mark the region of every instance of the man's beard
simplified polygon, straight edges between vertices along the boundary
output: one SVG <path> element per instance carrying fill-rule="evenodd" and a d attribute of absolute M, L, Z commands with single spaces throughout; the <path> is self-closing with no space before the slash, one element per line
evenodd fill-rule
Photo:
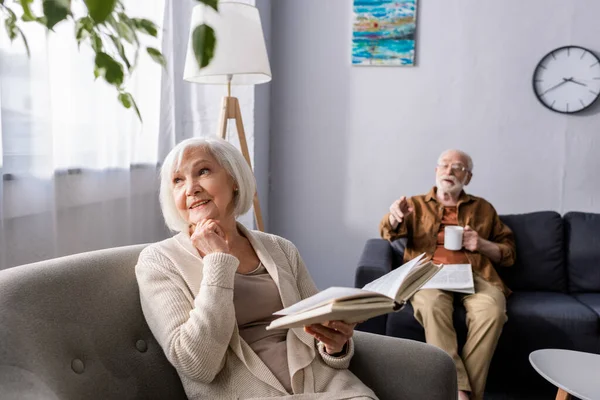
<path fill-rule="evenodd" d="M 436 177 L 436 185 L 439 191 L 446 193 L 453 194 L 460 193 L 464 186 L 464 182 L 466 181 L 466 177 L 462 182 L 454 176 L 450 175 L 445 175 Z M 444 180 L 450 180 L 454 183 L 450 184 Z"/>

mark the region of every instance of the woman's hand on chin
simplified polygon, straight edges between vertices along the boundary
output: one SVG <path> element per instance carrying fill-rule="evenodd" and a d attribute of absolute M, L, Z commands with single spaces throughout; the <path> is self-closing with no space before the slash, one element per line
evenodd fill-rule
<path fill-rule="evenodd" d="M 205 256 L 209 254 L 218 252 L 225 253 L 230 253 L 230 248 L 223 230 L 219 224 L 214 219 L 205 219 L 197 224 L 190 238 L 192 242 L 201 255 Z"/>

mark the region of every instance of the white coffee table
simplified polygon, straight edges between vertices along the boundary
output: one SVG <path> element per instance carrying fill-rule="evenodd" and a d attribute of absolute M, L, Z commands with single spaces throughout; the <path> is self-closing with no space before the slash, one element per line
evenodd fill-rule
<path fill-rule="evenodd" d="M 596 354 L 575 351 L 558 349 L 544 349 L 532 352 L 529 357 L 530 362 L 536 371 L 547 380 L 559 388 L 556 399 L 570 399 L 572 394 L 583 400 L 600 400 L 600 355 Z"/>

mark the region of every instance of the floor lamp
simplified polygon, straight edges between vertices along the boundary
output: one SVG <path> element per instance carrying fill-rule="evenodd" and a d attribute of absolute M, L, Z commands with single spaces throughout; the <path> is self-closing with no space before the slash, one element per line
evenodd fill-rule
<path fill-rule="evenodd" d="M 271 78 L 271 72 L 259 13 L 257 8 L 249 4 L 229 1 L 220 1 L 218 12 L 202 4 L 195 6 L 192 13 L 190 32 L 193 32 L 195 27 L 205 23 L 215 30 L 216 42 L 214 57 L 207 67 L 200 68 L 195 57 L 190 39 L 189 43 L 184 73 L 184 80 L 197 83 L 227 85 L 227 95 L 223 98 L 217 135 L 225 139 L 229 121 L 234 120 L 238 134 L 242 153 L 252 169 L 238 98 L 231 96 L 231 85 L 254 85 L 269 82 Z M 254 198 L 254 212 L 258 230 L 265 231 L 257 192 Z"/>

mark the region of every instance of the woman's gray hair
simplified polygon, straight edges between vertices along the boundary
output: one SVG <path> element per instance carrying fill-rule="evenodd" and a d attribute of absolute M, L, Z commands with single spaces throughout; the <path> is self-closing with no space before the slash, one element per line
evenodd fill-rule
<path fill-rule="evenodd" d="M 234 198 L 234 217 L 245 214 L 251 208 L 256 189 L 256 183 L 252 170 L 240 151 L 226 140 L 216 137 L 197 137 L 184 140 L 175 146 L 166 157 L 160 170 L 160 189 L 159 198 L 164 220 L 168 228 L 173 231 L 180 232 L 188 228 L 189 223 L 180 216 L 173 197 L 173 186 L 172 175 L 180 166 L 183 156 L 188 149 L 202 148 L 208 151 L 233 179 L 235 185 L 238 189 Z"/>
<path fill-rule="evenodd" d="M 474 165 L 471 156 L 465 152 L 457 149 L 449 149 L 443 152 L 442 152 L 438 159 L 438 164 L 440 164 L 441 160 L 449 153 L 453 152 L 459 154 L 461 157 L 465 159 L 467 164 L 467 168 L 470 173 L 471 171 L 472 173 Z"/>

